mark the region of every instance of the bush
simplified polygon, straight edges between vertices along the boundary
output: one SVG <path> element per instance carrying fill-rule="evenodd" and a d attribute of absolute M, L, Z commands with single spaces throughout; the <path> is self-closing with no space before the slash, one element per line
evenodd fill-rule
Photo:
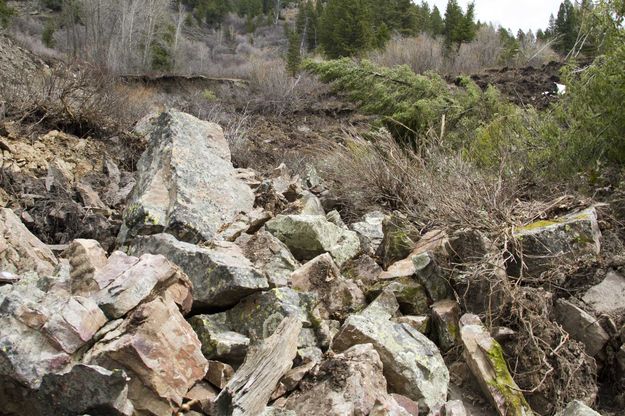
<path fill-rule="evenodd" d="M 0 28 L 3 28 L 7 26 L 11 18 L 14 14 L 14 10 L 13 9 L 6 5 L 6 1 L 4 0 L 0 0 Z"/>

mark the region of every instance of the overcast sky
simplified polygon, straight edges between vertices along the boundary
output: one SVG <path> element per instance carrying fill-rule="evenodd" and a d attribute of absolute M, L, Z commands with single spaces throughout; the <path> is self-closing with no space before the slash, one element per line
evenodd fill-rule
<path fill-rule="evenodd" d="M 526 31 L 531 28 L 534 32 L 540 28 L 546 28 L 551 13 L 555 15 L 562 0 L 474 0 L 476 9 L 476 18 L 483 22 L 491 22 L 512 30 L 515 34 L 520 28 Z M 436 5 L 444 16 L 447 0 L 427 0 L 431 6 Z M 471 0 L 458 0 L 459 4 L 466 10 L 466 6 Z M 415 1 L 419 4 L 420 0 Z"/>

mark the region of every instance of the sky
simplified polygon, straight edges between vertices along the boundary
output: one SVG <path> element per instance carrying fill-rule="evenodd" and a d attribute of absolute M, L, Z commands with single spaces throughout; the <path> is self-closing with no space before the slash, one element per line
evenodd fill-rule
<path fill-rule="evenodd" d="M 476 18 L 483 22 L 491 22 L 512 30 L 514 34 L 521 28 L 524 32 L 531 28 L 534 32 L 540 28 L 547 28 L 549 17 L 552 13 L 556 16 L 561 0 L 474 0 L 476 11 Z M 446 8 L 447 0 L 426 0 L 432 6 L 437 5 L 443 16 Z M 459 4 L 466 10 L 466 5 L 472 0 L 458 0 Z M 415 1 L 420 4 L 420 0 Z"/>

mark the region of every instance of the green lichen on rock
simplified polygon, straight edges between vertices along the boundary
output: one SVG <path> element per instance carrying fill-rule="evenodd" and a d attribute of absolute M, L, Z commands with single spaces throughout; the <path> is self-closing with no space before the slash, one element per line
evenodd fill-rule
<path fill-rule="evenodd" d="M 487 353 L 495 373 L 495 378 L 487 384 L 501 394 L 505 400 L 506 412 L 506 416 L 529 416 L 533 414 L 524 396 L 519 390 L 510 373 L 506 362 L 504 358 L 502 347 L 498 342 L 493 340 L 491 348 Z"/>

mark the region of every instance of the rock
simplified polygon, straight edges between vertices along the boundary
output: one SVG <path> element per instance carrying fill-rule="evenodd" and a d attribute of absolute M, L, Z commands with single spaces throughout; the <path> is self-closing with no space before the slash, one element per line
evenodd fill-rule
<path fill-rule="evenodd" d="M 343 269 L 343 272 L 347 278 L 359 282 L 366 287 L 370 286 L 377 282 L 380 276 L 383 271 L 381 267 L 377 264 L 373 258 L 365 254 L 358 257 L 352 260 L 345 265 Z"/>
<path fill-rule="evenodd" d="M 430 318 L 427 316 L 401 316 L 392 320 L 395 322 L 401 324 L 406 324 L 412 327 L 423 334 L 427 335 L 430 331 Z"/>
<path fill-rule="evenodd" d="M 242 249 L 244 255 L 253 263 L 255 268 L 263 273 L 268 282 L 270 287 L 276 287 L 287 286 L 291 273 L 301 266 L 293 256 L 284 243 L 283 243 L 267 231 L 262 230 L 253 235 L 243 234 L 234 242 Z"/>
<path fill-rule="evenodd" d="M 4 271 L 0 272 L 0 285 L 5 284 L 11 284 L 19 282 L 21 279 L 21 277 L 12 273 Z"/>
<path fill-rule="evenodd" d="M 301 363 L 308 363 L 313 362 L 317 364 L 322 361 L 323 353 L 320 348 L 316 347 L 305 347 L 298 349 L 298 358 Z"/>
<path fill-rule="evenodd" d="M 424 287 L 411 277 L 401 277 L 396 279 L 381 281 L 373 285 L 367 292 L 367 297 L 374 298 L 378 296 L 382 291 L 386 290 L 392 292 L 395 296 L 400 306 L 401 313 L 407 315 L 420 315 L 429 313 L 429 299 Z"/>
<path fill-rule="evenodd" d="M 234 373 L 233 369 L 230 365 L 217 361 L 210 360 L 208 363 L 208 370 L 205 379 L 213 385 L 221 390 L 227 385 L 229 381 L 232 377 Z"/>
<path fill-rule="evenodd" d="M 45 180 L 45 186 L 47 191 L 49 192 L 53 191 L 68 194 L 71 192 L 74 179 L 72 172 L 72 168 L 68 163 L 61 159 L 54 159 L 48 166 L 47 176 Z"/>
<path fill-rule="evenodd" d="M 61 350 L 69 354 L 73 353 L 93 338 L 96 333 L 107 321 L 106 317 L 95 302 L 91 298 L 78 297 L 72 297 L 57 306 L 41 329 L 42 333 L 48 336 L 55 346 Z"/>
<path fill-rule="evenodd" d="M 619 371 L 621 375 L 625 375 L 625 344 L 623 344 L 618 351 L 616 357 Z"/>
<path fill-rule="evenodd" d="M 294 215 L 303 215 L 326 216 L 324 209 L 319 199 L 313 194 L 311 192 L 305 191 L 301 197 L 301 198 L 291 202 L 283 213 L 283 214 Z"/>
<path fill-rule="evenodd" d="M 266 407 L 264 411 L 259 415 L 261 416 L 298 416 L 295 412 L 271 406 L 272 407 Z"/>
<path fill-rule="evenodd" d="M 468 414 L 466 408 L 461 400 L 451 400 L 446 403 L 443 408 L 444 412 L 444 416 L 467 416 Z"/>
<path fill-rule="evenodd" d="M 353 231 L 345 230 L 327 221 L 324 216 L 302 215 L 279 215 L 266 224 L 267 230 L 283 242 L 298 260 L 305 261 L 327 252 L 331 254 L 337 264 L 341 266 L 360 252 L 360 243 L 357 236 Z"/>
<path fill-rule="evenodd" d="M 318 312 L 318 317 L 322 319 L 343 319 L 350 313 L 363 308 L 366 304 L 364 295 L 355 283 L 344 278 L 330 255 L 326 253 L 316 257 L 291 274 L 291 285 L 293 289 L 303 292 L 310 292 L 316 294 L 318 306 L 314 309 Z"/>
<path fill-rule="evenodd" d="M 236 244 L 222 242 L 209 249 L 176 240 L 174 236 L 167 234 L 159 234 L 145 237 L 137 237 L 131 244 L 129 252 L 136 255 L 147 253 L 163 255 L 170 261 L 180 266 L 193 284 L 193 303 L 195 307 L 202 308 L 227 307 L 232 306 L 246 296 L 269 287 L 266 279 L 243 254 L 241 249 Z"/>
<path fill-rule="evenodd" d="M 449 294 L 449 285 L 442 275 L 442 272 L 435 259 L 433 254 L 429 252 L 417 253 L 415 251 L 410 256 L 403 260 L 396 262 L 380 275 L 380 279 L 384 280 L 395 279 L 405 277 L 411 277 L 425 288 L 430 299 L 434 302 L 447 298 Z"/>
<path fill-rule="evenodd" d="M 297 352 L 297 342 L 302 326 L 301 321 L 296 317 L 286 317 L 278 326 L 273 334 L 265 339 L 247 355 L 245 361 L 227 385 L 221 392 L 215 401 L 214 414 L 227 414 L 235 416 L 256 415 L 262 412 L 266 406 L 279 381 L 291 367 Z"/>
<path fill-rule="evenodd" d="M 181 410 L 186 411 L 193 410 L 207 414 L 210 414 L 213 403 L 218 394 L 218 390 L 210 384 L 201 380 L 193 386 L 187 393 L 184 398 L 188 402 L 184 404 Z"/>
<path fill-rule="evenodd" d="M 250 234 L 254 234 L 268 221 L 272 218 L 272 214 L 261 208 L 255 208 L 247 213 L 241 213 L 237 214 L 231 223 L 226 225 L 220 229 L 216 240 L 221 240 L 233 242 L 238 238 L 245 233 Z"/>
<path fill-rule="evenodd" d="M 291 175 L 287 167 L 283 162 L 278 167 L 274 169 L 270 176 L 273 188 L 281 195 L 287 194 L 290 189 L 295 186 L 295 188 L 301 192 L 301 188 L 299 185 L 299 176 L 295 175 L 296 176 Z M 296 196 L 288 200 L 291 202 L 295 200 L 298 197 Z"/>
<path fill-rule="evenodd" d="M 124 369 L 130 378 L 128 396 L 133 403 L 138 415 L 160 415 L 169 414 L 182 405 L 183 398 L 189 389 L 206 374 L 208 364 L 201 352 L 201 345 L 195 333 L 179 312 L 178 307 L 171 301 L 159 298 L 135 308 L 119 327 L 108 333 L 88 351 L 83 359 L 84 363 L 97 364 L 110 369 Z"/>
<path fill-rule="evenodd" d="M 451 261 L 457 264 L 464 264 L 478 261 L 484 257 L 487 253 L 490 245 L 485 236 L 477 230 L 464 228 L 456 231 L 449 240 L 449 250 L 451 254 Z"/>
<path fill-rule="evenodd" d="M 368 415 L 371 411 L 379 398 L 387 396 L 386 387 L 386 381 L 382 373 L 382 363 L 378 354 L 370 344 L 356 345 L 339 354 L 333 355 L 322 363 L 313 382 L 306 382 L 299 392 L 295 392 L 287 399 L 285 408 L 294 411 L 299 415 L 322 415 L 326 416 L 361 415 Z"/>
<path fill-rule="evenodd" d="M 98 194 L 87 182 L 81 181 L 76 185 L 76 189 L 79 194 L 84 206 L 87 208 L 99 210 L 108 214 L 109 210 L 107 206 L 103 203 Z"/>
<path fill-rule="evenodd" d="M 383 222 L 386 216 L 383 212 L 375 211 L 365 214 L 361 222 L 356 222 L 351 225 L 351 229 L 357 233 L 364 251 L 368 254 L 373 255 L 380 246 L 384 237 L 383 226 Z"/>
<path fill-rule="evenodd" d="M 555 415 L 558 416 L 601 416 L 599 413 L 593 410 L 582 402 L 577 400 L 574 400 L 567 405 L 565 409 Z"/>
<path fill-rule="evenodd" d="M 77 364 L 69 372 L 62 374 L 49 374 L 44 376 L 40 387 L 36 394 L 36 401 L 39 415 L 71 416 L 86 414 L 104 414 L 112 416 L 132 416 L 134 411 L 133 405 L 128 399 L 128 378 L 125 372 L 121 370 L 110 371 L 98 366 Z"/>
<path fill-rule="evenodd" d="M 594 208 L 590 208 L 580 212 L 569 214 L 560 218 L 546 221 L 540 221 L 513 230 L 513 236 L 521 245 L 523 258 L 521 263 L 519 257 L 508 265 L 508 272 L 514 275 L 520 275 L 522 262 L 528 268 L 522 272 L 531 276 L 539 274 L 544 271 L 556 260 L 564 260 L 575 261 L 583 257 L 594 258 L 599 254 L 601 234 L 597 221 L 597 216 Z"/>
<path fill-rule="evenodd" d="M 16 274 L 21 274 L 27 272 L 34 272 L 41 275 L 52 275 L 58 262 L 51 250 L 28 230 L 12 210 L 3 207 L 0 211 L 0 270 Z"/>
<path fill-rule="evenodd" d="M 410 413 L 402 406 L 400 406 L 393 396 L 388 396 L 382 399 L 378 399 L 372 410 L 369 414 L 369 416 L 410 416 Z"/>
<path fill-rule="evenodd" d="M 122 243 L 139 235 L 166 232 L 176 236 L 179 240 L 195 243 L 202 240 L 211 240 L 223 224 L 230 223 L 238 213 L 251 211 L 255 197 L 250 187 L 235 176 L 236 172 L 230 160 L 230 151 L 222 130 L 218 125 L 200 120 L 190 115 L 169 109 L 158 117 L 147 120 L 143 126 L 138 126 L 137 130 L 149 134 L 148 147 L 138 162 L 138 178 L 124 215 L 124 221 L 117 240 Z"/>
<path fill-rule="evenodd" d="M 384 292 L 360 314 L 351 315 L 344 323 L 339 334 L 333 339 L 332 350 L 341 352 L 356 344 L 371 343 L 380 356 L 384 366 L 384 374 L 393 392 L 399 393 L 419 402 L 421 406 L 431 408 L 446 401 L 449 378 L 448 371 L 437 347 L 425 336 L 407 324 L 391 322 L 392 315 L 400 307 L 390 292 Z"/>
<path fill-rule="evenodd" d="M 459 322 L 461 311 L 457 302 L 453 300 L 443 300 L 433 304 L 431 307 L 432 311 L 432 324 L 434 338 L 439 346 L 443 351 L 447 351 L 453 347 L 459 340 Z"/>
<path fill-rule="evenodd" d="M 198 336 L 202 346 L 202 352 L 207 359 L 211 360 L 215 359 L 225 361 L 229 363 L 241 363 L 246 355 L 250 340 L 248 337 L 230 330 L 226 325 L 226 314 L 217 314 L 213 315 L 196 315 L 188 321 Z"/>
<path fill-rule="evenodd" d="M 183 313 L 189 312 L 191 305 L 191 283 L 186 275 L 176 266 L 161 255 L 146 254 L 138 258 L 126 255 L 120 252 L 115 252 L 109 259 L 107 265 L 94 274 L 92 287 L 102 287 L 97 293 L 93 294 L 93 298 L 109 319 L 116 319 L 123 316 L 141 303 L 162 295 L 179 305 Z"/>
<path fill-rule="evenodd" d="M 583 343 L 587 354 L 593 357 L 600 353 L 611 338 L 601 326 L 597 319 L 580 308 L 568 301 L 563 299 L 557 299 L 555 306 L 556 321 L 562 325 L 563 329 L 569 333 L 573 339 L 577 340 Z"/>
<path fill-rule="evenodd" d="M 326 214 L 326 219 L 330 222 L 334 224 L 343 229 L 348 229 L 347 225 L 344 222 L 341 217 L 340 213 L 336 210 L 332 210 Z"/>
<path fill-rule="evenodd" d="M 416 243 L 419 239 L 419 234 L 410 223 L 405 216 L 395 213 L 393 215 L 384 219 L 383 224 L 383 239 L 377 250 L 376 254 L 378 258 L 382 259 L 383 268 L 388 268 L 393 262 L 406 258 L 414 248 Z"/>
<path fill-rule="evenodd" d="M 294 390 L 298 386 L 300 382 L 318 363 L 314 361 L 310 361 L 300 366 L 293 368 L 286 373 L 282 378 L 271 396 L 271 400 L 275 400 Z"/>
<path fill-rule="evenodd" d="M 610 271 L 602 282 L 597 285 L 590 288 L 581 299 L 594 310 L 598 314 L 603 314 L 614 315 L 625 310 L 625 278 L 619 274 Z"/>
<path fill-rule="evenodd" d="M 69 259 L 71 270 L 70 275 L 72 287 L 71 286 L 72 293 L 82 295 L 89 295 L 100 289 L 97 285 L 93 285 L 95 273 L 105 267 L 108 261 L 106 253 L 97 241 L 93 240 L 79 239 L 75 239 L 63 253 L 64 256 Z"/>
<path fill-rule="evenodd" d="M 395 399 L 395 400 L 409 415 L 414 416 L 419 416 L 419 407 L 418 403 L 412 400 L 405 396 L 394 393 L 390 395 Z"/>
<path fill-rule="evenodd" d="M 226 322 L 228 327 L 237 332 L 249 337 L 252 343 L 254 343 L 267 337 L 275 331 L 277 327 L 286 317 L 295 316 L 302 322 L 309 326 L 308 318 L 304 310 L 298 293 L 292 289 L 284 287 L 254 294 L 243 299 L 238 305 L 226 312 L 227 318 Z"/>
<path fill-rule="evenodd" d="M 533 414 L 521 391 L 512 378 L 504 358 L 502 348 L 490 335 L 476 315 L 464 314 L 460 320 L 460 335 L 464 348 L 463 355 L 473 374 L 479 383 L 483 392 L 500 416 L 519 415 L 525 415 L 529 416 Z"/>

